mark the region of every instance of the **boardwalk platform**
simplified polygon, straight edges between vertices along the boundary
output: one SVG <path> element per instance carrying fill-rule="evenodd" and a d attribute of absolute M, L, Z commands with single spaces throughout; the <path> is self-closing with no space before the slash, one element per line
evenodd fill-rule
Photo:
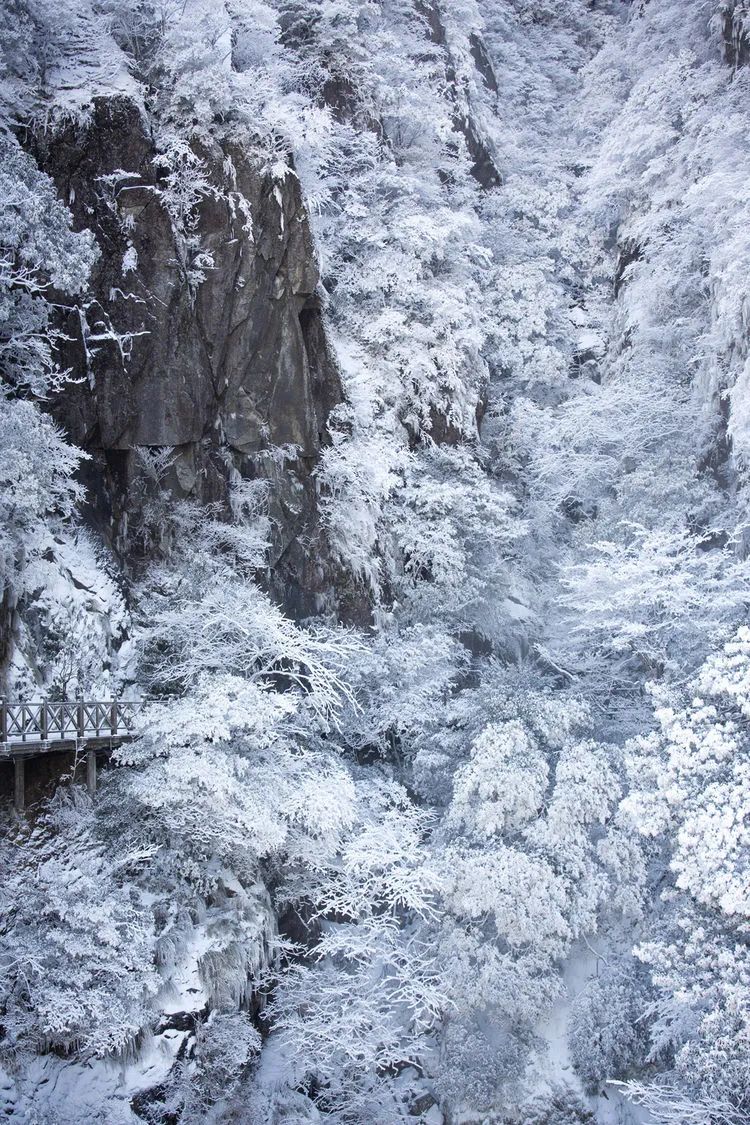
<path fill-rule="evenodd" d="M 117 700 L 105 701 L 69 701 L 51 702 L 46 700 L 32 703 L 0 703 L 0 762 L 12 762 L 14 767 L 14 800 L 17 811 L 22 811 L 25 805 L 25 763 L 29 760 L 56 753 L 86 754 L 87 787 L 93 793 L 96 787 L 96 752 L 107 752 L 133 737 L 141 703 Z"/>

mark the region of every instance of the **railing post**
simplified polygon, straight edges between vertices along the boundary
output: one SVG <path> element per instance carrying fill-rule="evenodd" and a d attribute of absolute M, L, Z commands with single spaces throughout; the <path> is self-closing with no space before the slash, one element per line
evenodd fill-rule
<path fill-rule="evenodd" d="M 80 696 L 77 702 L 77 735 L 79 739 L 83 740 L 85 736 L 85 718 L 84 701 Z"/>
<path fill-rule="evenodd" d="M 0 746 L 6 749 L 8 741 L 8 723 L 7 704 L 4 698 L 0 703 Z"/>
<path fill-rule="evenodd" d="M 111 703 L 110 716 L 111 735 L 116 736 L 118 731 L 118 704 L 116 699 Z"/>
<path fill-rule="evenodd" d="M 45 700 L 41 702 L 40 711 L 40 733 L 41 741 L 44 742 L 48 741 L 48 712 L 47 701 Z"/>
<path fill-rule="evenodd" d="M 14 763 L 14 802 L 16 811 L 20 814 L 24 811 L 25 803 L 25 766 L 24 759 L 20 756 L 15 758 Z"/>

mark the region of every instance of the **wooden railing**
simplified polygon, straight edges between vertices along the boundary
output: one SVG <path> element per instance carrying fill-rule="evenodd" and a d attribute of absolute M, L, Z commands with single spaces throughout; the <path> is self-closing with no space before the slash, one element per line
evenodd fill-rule
<path fill-rule="evenodd" d="M 52 702 L 46 701 L 26 703 L 0 702 L 0 759 L 12 762 L 14 770 L 14 801 L 17 812 L 22 813 L 25 807 L 26 764 L 52 751 L 71 750 L 85 755 L 87 788 L 93 797 L 97 783 L 97 756 L 107 755 L 113 747 L 132 738 L 135 733 L 137 717 L 144 704 L 131 701 L 89 701 L 83 700 Z"/>
<path fill-rule="evenodd" d="M 128 739 L 135 730 L 137 716 L 143 705 L 137 702 L 115 700 L 109 701 L 43 701 L 36 703 L 0 703 L 0 752 L 12 753 L 18 747 L 39 745 L 43 747 L 58 742 L 82 742 L 94 739 Z"/>

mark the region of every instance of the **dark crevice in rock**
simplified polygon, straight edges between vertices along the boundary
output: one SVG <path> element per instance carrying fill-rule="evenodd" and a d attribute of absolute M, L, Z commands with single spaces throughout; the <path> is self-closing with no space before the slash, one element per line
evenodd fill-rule
<path fill-rule="evenodd" d="M 470 46 L 472 57 L 475 63 L 477 70 L 482 77 L 485 84 L 489 90 L 496 94 L 500 92 L 496 76 L 491 61 L 481 38 L 474 33 L 470 34 Z"/>
<path fill-rule="evenodd" d="M 613 289 L 614 297 L 617 298 L 627 280 L 630 269 L 636 262 L 643 260 L 644 254 L 644 248 L 631 240 L 624 240 L 619 247 L 613 282 Z"/>

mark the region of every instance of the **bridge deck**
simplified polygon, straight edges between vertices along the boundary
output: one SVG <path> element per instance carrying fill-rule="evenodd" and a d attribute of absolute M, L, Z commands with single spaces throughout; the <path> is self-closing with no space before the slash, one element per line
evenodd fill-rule
<path fill-rule="evenodd" d="M 59 738 L 42 741 L 13 742 L 0 747 L 0 762 L 4 760 L 27 759 L 51 753 L 72 752 L 78 750 L 91 750 L 103 751 L 116 747 L 130 740 L 134 736 L 128 732 L 110 736 L 86 736 L 82 739 L 74 738 Z"/>

